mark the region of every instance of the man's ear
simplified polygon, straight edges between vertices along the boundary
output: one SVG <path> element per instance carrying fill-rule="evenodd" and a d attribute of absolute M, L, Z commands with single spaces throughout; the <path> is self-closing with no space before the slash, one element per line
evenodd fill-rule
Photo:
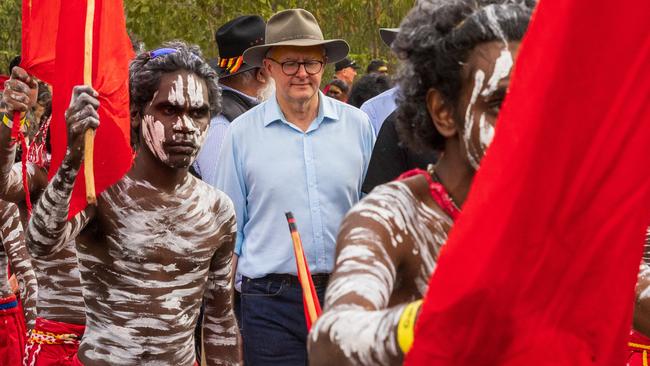
<path fill-rule="evenodd" d="M 255 77 L 258 82 L 262 84 L 265 84 L 267 81 L 267 74 L 265 69 L 263 68 L 265 67 L 260 67 L 262 68 L 258 68 L 255 74 Z"/>
<path fill-rule="evenodd" d="M 439 91 L 432 88 L 427 92 L 426 101 L 428 112 L 436 129 L 443 137 L 448 138 L 452 137 L 458 133 L 457 127 L 453 117 L 454 115 L 452 108 Z"/>

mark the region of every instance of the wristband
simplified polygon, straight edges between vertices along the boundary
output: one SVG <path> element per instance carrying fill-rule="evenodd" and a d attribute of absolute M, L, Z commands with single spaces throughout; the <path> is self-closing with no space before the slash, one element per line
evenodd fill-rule
<path fill-rule="evenodd" d="M 414 328 L 418 311 L 422 305 L 422 300 L 418 300 L 408 304 L 404 309 L 400 317 L 397 330 L 397 338 L 398 344 L 404 355 L 406 355 L 410 350 L 414 341 Z"/>
<path fill-rule="evenodd" d="M 11 129 L 13 126 L 13 120 L 9 118 L 7 113 L 6 112 L 3 116 L 2 121 L 4 125 Z M 26 117 L 24 115 L 20 121 L 21 128 L 25 126 L 29 127 L 29 122 Z"/>

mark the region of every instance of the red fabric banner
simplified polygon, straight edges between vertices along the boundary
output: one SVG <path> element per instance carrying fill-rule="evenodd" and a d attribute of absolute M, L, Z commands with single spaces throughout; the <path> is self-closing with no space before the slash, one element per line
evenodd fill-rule
<path fill-rule="evenodd" d="M 9 78 L 9 76 L 5 75 L 0 75 L 0 91 L 3 91 L 4 89 L 4 82 L 8 80 Z"/>
<path fill-rule="evenodd" d="M 21 67 L 27 70 L 27 72 L 52 85 L 54 74 L 54 63 L 56 39 L 58 31 L 58 15 L 60 12 L 60 0 L 23 0 L 22 5 L 22 22 Z"/>
<path fill-rule="evenodd" d="M 473 187 L 433 275 L 416 328 L 414 344 L 405 365 L 594 365 L 609 366 L 625 364 L 634 298 L 634 290 L 650 208 L 650 95 L 650 34 L 648 30 L 649 1 L 633 0 L 624 3 L 584 0 L 559 1 L 541 0 L 522 46 L 512 79 L 511 89 L 500 116 L 496 136 L 476 176 Z"/>
<path fill-rule="evenodd" d="M 99 110 L 100 124 L 95 139 L 94 169 L 97 195 L 121 178 L 130 168 L 133 158 L 133 152 L 130 146 L 130 131 L 128 77 L 128 65 L 134 54 L 126 29 L 122 0 L 95 0 L 95 7 L 92 60 L 93 70 L 92 85 L 99 94 L 100 106 Z M 53 87 L 53 115 L 51 127 L 52 159 L 50 170 L 50 177 L 55 174 L 65 155 L 67 144 L 67 140 L 64 113 L 69 105 L 73 87 L 84 83 L 83 76 L 84 54 L 84 36 L 86 12 L 86 0 L 67 0 L 65 9 L 60 12 L 59 23 L 67 25 L 59 29 L 56 45 L 56 74 Z M 83 165 L 75 185 L 70 210 L 70 218 L 82 210 L 86 205 Z"/>

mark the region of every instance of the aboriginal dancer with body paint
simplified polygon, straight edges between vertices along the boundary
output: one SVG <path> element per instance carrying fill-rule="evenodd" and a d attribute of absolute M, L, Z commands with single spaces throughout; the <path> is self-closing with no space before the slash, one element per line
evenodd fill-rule
<path fill-rule="evenodd" d="M 84 329 L 85 319 L 85 310 L 81 289 L 74 239 L 71 235 L 69 241 L 59 246 L 45 256 L 35 256 L 30 259 L 37 281 L 25 281 L 35 298 L 37 319 L 28 328 L 33 328 L 27 342 L 25 362 L 30 365 L 48 365 L 59 362 L 70 362 L 76 351 Z M 16 230 L 19 240 L 11 244 L 19 248 L 25 246 L 23 231 L 26 226 L 28 217 L 25 191 L 23 183 L 21 163 L 14 163 L 18 142 L 12 138 L 13 113 L 29 113 L 37 101 L 38 83 L 22 69 L 15 66 L 12 71 L 11 79 L 6 82 L 3 97 L 7 112 L 2 116 L 4 122 L 0 129 L 0 199 L 15 203 L 19 209 L 22 223 Z M 36 202 L 41 196 L 47 184 L 47 171 L 49 163 L 45 149 L 45 135 L 47 126 L 30 126 L 29 131 L 37 130 L 29 149 L 35 154 L 23 154 L 22 159 L 26 159 L 26 175 L 31 202 Z M 21 127 L 26 131 L 28 118 L 24 118 Z M 30 262 L 22 256 L 19 260 L 26 265 Z M 27 254 L 26 250 L 16 249 L 15 253 Z M 29 307 L 28 299 L 23 298 L 23 306 Z M 17 270 L 16 274 L 21 278 L 21 271 Z"/>
<path fill-rule="evenodd" d="M 135 164 L 123 178 L 99 195 L 97 205 L 87 207 L 79 220 L 67 221 L 73 184 L 82 162 L 84 131 L 99 127 L 97 92 L 87 86 L 75 86 L 66 116 L 69 149 L 62 164 L 35 209 L 27 231 L 27 241 L 34 251 L 43 256 L 55 251 L 78 233 L 77 250 L 87 317 L 85 332 L 74 365 L 140 365 L 147 364 L 189 366 L 197 363 L 194 347 L 194 329 L 201 304 L 204 299 L 203 347 L 207 365 L 235 365 L 240 363 L 238 333 L 232 310 L 231 259 L 234 246 L 236 226 L 233 205 L 226 195 L 189 174 L 188 169 L 194 160 L 205 137 L 211 114 L 219 113 L 220 107 L 216 73 L 204 60 L 199 49 L 180 42 L 170 42 L 160 49 L 140 54 L 130 65 L 130 109 L 133 142 L 136 150 Z"/>
<path fill-rule="evenodd" d="M 427 171 L 410 171 L 396 181 L 378 186 L 347 214 L 338 236 L 335 268 L 326 292 L 325 310 L 312 329 L 309 339 L 309 359 L 311 365 L 400 365 L 411 344 L 413 325 L 441 250 L 467 195 L 475 173 L 492 139 L 498 114 L 509 84 L 509 77 L 517 55 L 520 42 L 528 26 L 532 8 L 520 1 L 498 1 L 451 0 L 447 1 L 420 1 L 404 19 L 392 48 L 403 63 L 399 79 L 397 128 L 406 144 L 414 150 L 440 150 L 442 154 L 437 164 Z"/>

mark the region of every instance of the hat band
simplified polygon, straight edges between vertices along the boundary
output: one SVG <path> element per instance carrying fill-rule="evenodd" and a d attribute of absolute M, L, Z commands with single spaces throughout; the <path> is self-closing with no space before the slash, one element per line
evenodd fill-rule
<path fill-rule="evenodd" d="M 243 56 L 237 56 L 239 57 L 227 58 L 220 58 L 219 65 L 219 67 L 224 69 L 229 73 L 231 74 L 236 72 L 239 70 L 243 63 Z"/>

